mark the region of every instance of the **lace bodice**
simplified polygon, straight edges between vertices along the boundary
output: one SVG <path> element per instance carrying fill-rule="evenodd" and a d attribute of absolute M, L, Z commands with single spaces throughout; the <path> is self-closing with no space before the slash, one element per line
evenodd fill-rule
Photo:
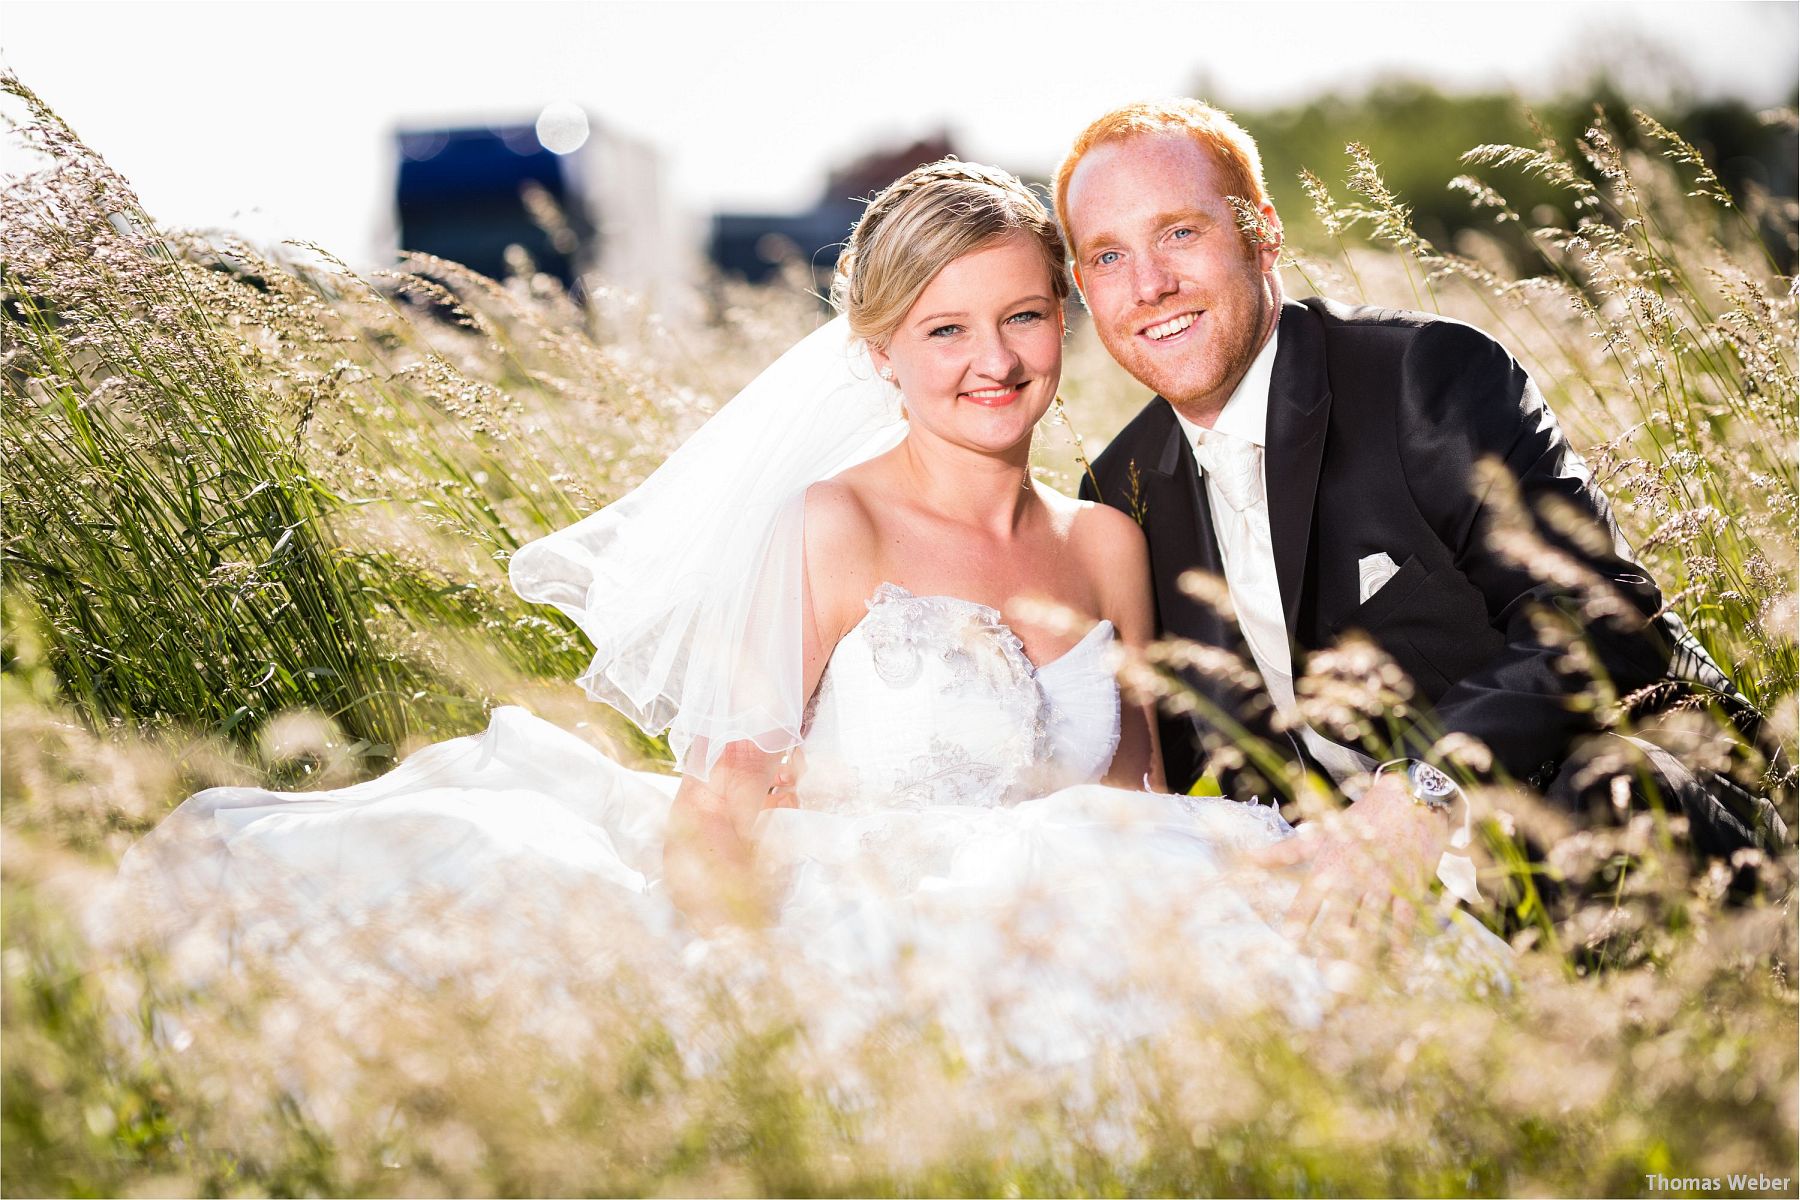
<path fill-rule="evenodd" d="M 1119 739 L 1119 695 L 1113 675 L 1112 624 L 1102 620 L 1062 656 L 1039 667 L 1025 655 L 1020 640 L 989 606 L 949 596 L 920 596 L 885 582 L 868 603 L 868 613 L 836 646 L 808 711 L 799 801 L 803 808 L 859 811 L 877 807 L 998 806 L 1100 778 L 1110 764 Z"/>

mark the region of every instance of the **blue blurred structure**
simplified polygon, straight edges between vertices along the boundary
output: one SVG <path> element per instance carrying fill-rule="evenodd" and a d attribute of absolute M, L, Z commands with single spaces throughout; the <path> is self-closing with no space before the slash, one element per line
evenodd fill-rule
<path fill-rule="evenodd" d="M 713 217 L 709 255 L 717 269 L 755 284 L 765 283 L 787 261 L 797 258 L 812 265 L 815 271 L 828 273 L 836 262 L 838 251 L 864 206 L 858 200 L 822 201 L 806 211 L 789 214 L 761 213 L 720 213 Z"/>
<path fill-rule="evenodd" d="M 496 279 L 505 277 L 507 247 L 520 245 L 543 271 L 572 286 L 581 252 L 592 242 L 593 230 L 567 158 L 542 147 L 532 124 L 402 131 L 398 135 L 400 159 L 396 189 L 399 247 L 454 260 Z M 564 213 L 572 237 L 557 238 L 533 220 L 524 195 L 535 187 Z"/>
<path fill-rule="evenodd" d="M 818 286 L 827 287 L 841 247 L 870 197 L 910 169 L 954 153 L 948 132 L 912 143 L 899 150 L 873 152 L 832 173 L 814 206 L 796 213 L 722 213 L 714 215 L 707 253 L 719 271 L 759 284 L 768 280 L 787 262 L 796 258 L 810 266 Z"/>
<path fill-rule="evenodd" d="M 592 286 L 618 288 L 647 297 L 684 277 L 692 252 L 664 195 L 661 157 L 648 145 L 591 123 L 567 153 L 556 153 L 542 144 L 536 124 L 498 123 L 488 125 L 406 129 L 396 132 L 396 248 L 426 253 L 458 262 L 494 279 L 505 279 L 511 271 L 507 252 L 515 245 L 529 255 L 539 272 L 555 277 L 577 294 Z"/>

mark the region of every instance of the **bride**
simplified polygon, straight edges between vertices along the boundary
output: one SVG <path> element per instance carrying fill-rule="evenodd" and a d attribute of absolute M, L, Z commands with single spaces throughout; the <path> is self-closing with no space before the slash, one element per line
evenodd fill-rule
<path fill-rule="evenodd" d="M 835 298 L 875 374 L 905 405 L 899 445 L 803 489 L 799 674 L 789 693 L 813 698 L 810 725 L 783 724 L 781 742 L 806 744 L 801 807 L 1003 805 L 1097 778 L 1128 788 L 1164 790 L 1152 715 L 1137 705 L 1120 712 L 1107 652 L 1114 638 L 1141 647 L 1154 628 L 1146 541 L 1135 523 L 1117 510 L 1071 499 L 1032 480 L 1028 460 L 1034 430 L 1057 394 L 1069 283 L 1061 234 L 1047 212 L 1016 179 L 997 171 L 948 160 L 922 168 L 898 181 L 870 205 L 840 262 Z M 752 859 L 747 834 L 777 773 L 760 737 L 736 743 L 711 773 L 690 771 L 676 797 L 665 877 L 692 909 L 711 907 L 720 881 L 745 878 Z M 1043 617 L 1047 606 L 1083 618 L 1079 637 Z M 528 581 L 534 568 L 527 552 L 514 577 Z"/>
<path fill-rule="evenodd" d="M 224 921 L 228 956 L 255 944 L 301 958 L 315 978 L 351 969 L 345 929 L 386 938 L 376 953 L 418 978 L 466 961 L 473 913 L 505 932 L 484 942 L 512 962 L 553 963 L 559 948 L 526 941 L 527 912 L 592 941 L 646 936 L 694 961 L 752 930 L 764 968 L 798 962 L 839 999 L 818 1009 L 841 1028 L 875 1014 L 908 972 L 932 971 L 940 1014 L 966 1036 L 1051 1061 L 1167 1021 L 1140 969 L 1149 951 L 1169 959 L 1223 1011 L 1272 1006 L 1294 1020 L 1316 1015 L 1328 990 L 1317 962 L 1273 927 L 1295 885 L 1276 871 L 1239 868 L 1240 858 L 1292 833 L 1272 807 L 1166 795 L 1152 713 L 1121 700 L 1114 676 L 1120 649 L 1144 645 L 1154 629 L 1145 541 L 1131 518 L 1037 484 L 1027 468 L 1033 429 L 1056 398 L 1069 282 L 1058 227 L 1025 185 L 1002 171 L 947 159 L 912 171 L 872 200 L 843 253 L 833 297 L 843 314 L 788 351 L 628 497 L 516 554 L 510 572 L 518 593 L 571 615 L 597 648 L 581 684 L 648 730 L 668 732 L 680 778 L 628 771 L 573 735 L 508 706 L 484 733 L 424 748 L 383 778 L 332 792 L 288 793 L 230 786 L 195 794 L 128 855 L 122 871 L 142 910 L 185 932 Z M 438 960 L 400 952 L 433 933 Z M 409 906 L 426 895 L 449 907 L 425 919 Z"/>

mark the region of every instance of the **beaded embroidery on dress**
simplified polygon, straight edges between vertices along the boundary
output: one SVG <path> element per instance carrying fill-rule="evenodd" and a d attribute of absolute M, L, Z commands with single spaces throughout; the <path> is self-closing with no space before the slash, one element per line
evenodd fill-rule
<path fill-rule="evenodd" d="M 945 804 L 996 807 L 1100 778 L 1111 761 L 1119 738 L 1119 697 L 1112 675 L 1112 625 L 1102 620 L 1059 658 L 1040 667 L 1029 661 L 1018 638 L 989 606 L 947 596 L 916 596 L 895 584 L 883 583 L 868 602 L 868 614 L 837 646 L 808 711 L 800 801 L 809 809 L 848 811 L 876 807 L 919 808 Z"/>

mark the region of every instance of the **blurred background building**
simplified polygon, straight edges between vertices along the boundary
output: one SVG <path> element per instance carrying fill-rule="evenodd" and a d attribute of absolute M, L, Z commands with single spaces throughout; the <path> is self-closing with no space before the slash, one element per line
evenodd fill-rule
<path fill-rule="evenodd" d="M 687 281 L 692 247 L 666 191 L 661 156 L 648 144 L 591 121 L 582 109 L 566 104 L 547 107 L 536 122 L 402 129 L 395 134 L 394 249 L 430 254 L 457 262 L 498 280 L 527 264 L 578 291 L 578 281 L 596 277 L 645 297 L 656 297 Z"/>
<path fill-rule="evenodd" d="M 842 246 L 868 199 L 899 176 L 917 166 L 957 152 L 948 130 L 897 148 L 878 148 L 831 172 L 813 205 L 796 212 L 721 212 L 713 215 L 707 251 L 712 266 L 722 273 L 753 283 L 764 283 L 787 264 L 796 261 L 810 269 L 818 291 L 828 290 L 831 274 Z"/>
<path fill-rule="evenodd" d="M 399 159 L 395 195 L 398 247 L 451 259 L 497 279 L 506 276 L 508 249 L 517 246 L 529 254 L 539 269 L 571 285 L 578 270 L 578 259 L 593 254 L 592 225 L 573 170 L 565 170 L 565 158 L 540 145 L 534 127 L 528 124 L 402 131 L 397 135 Z"/>

